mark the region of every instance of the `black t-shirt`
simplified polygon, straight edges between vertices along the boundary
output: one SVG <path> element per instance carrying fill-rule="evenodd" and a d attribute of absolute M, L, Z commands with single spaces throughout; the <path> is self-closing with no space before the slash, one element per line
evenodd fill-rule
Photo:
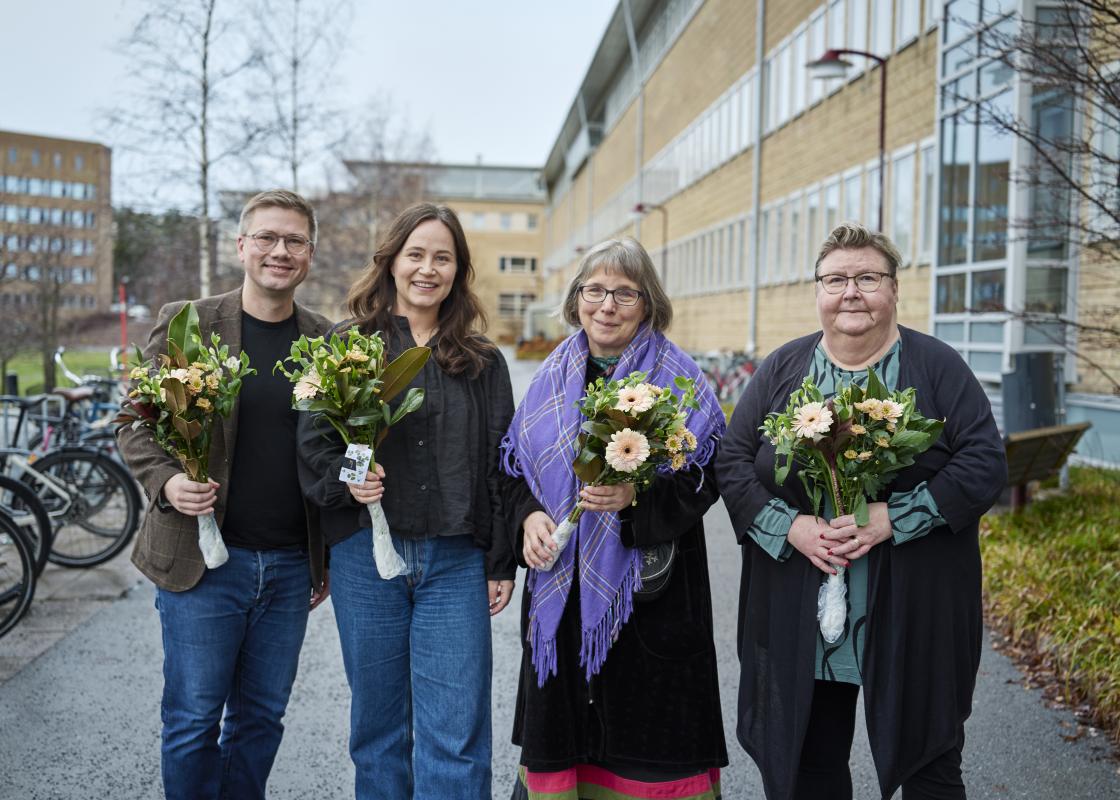
<path fill-rule="evenodd" d="M 227 544 L 257 550 L 307 548 L 306 518 L 297 475 L 295 436 L 298 414 L 291 406 L 292 386 L 280 372 L 273 374 L 274 363 L 290 355 L 291 343 L 300 336 L 294 315 L 280 322 L 262 321 L 242 312 L 242 347 L 256 373 L 245 378 L 240 393 L 234 461 L 231 466 L 227 506 L 222 526 L 223 538 Z"/>

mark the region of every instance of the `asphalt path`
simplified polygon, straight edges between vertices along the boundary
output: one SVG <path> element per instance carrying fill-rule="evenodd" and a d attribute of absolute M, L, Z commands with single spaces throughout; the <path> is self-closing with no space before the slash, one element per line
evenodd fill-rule
<path fill-rule="evenodd" d="M 159 798 L 159 707 L 162 653 L 153 589 L 145 583 L 99 612 L 0 687 L 0 795 L 1 799 Z M 1095 800 L 1120 797 L 1120 775 L 1103 736 L 1081 730 L 1070 712 L 1047 708 L 1038 690 L 1024 688 L 1022 676 L 1007 658 L 985 645 L 971 720 L 966 725 L 965 776 L 972 800 Z M 347 753 L 349 693 L 342 668 L 333 611 L 328 603 L 312 614 L 286 722 L 287 729 L 269 785 L 270 798 L 344 798 L 352 796 L 353 772 Z M 723 504 L 717 504 L 706 517 L 724 719 L 731 761 L 723 776 L 725 798 L 763 798 L 757 770 L 733 738 L 738 670 L 735 639 L 740 557 Z M 518 756 L 509 739 L 520 652 L 517 591 L 514 603 L 494 621 L 494 798 L 508 798 Z M 877 786 L 861 719 L 851 760 L 856 798 L 877 798 Z M 515 362 L 511 366 L 518 395 L 522 391 L 533 367 Z"/>

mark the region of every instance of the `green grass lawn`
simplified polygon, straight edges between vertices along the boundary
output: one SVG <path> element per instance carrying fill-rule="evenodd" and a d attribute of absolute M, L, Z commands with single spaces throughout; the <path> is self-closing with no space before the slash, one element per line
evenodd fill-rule
<path fill-rule="evenodd" d="M 1120 744 L 1120 472 L 1073 467 L 1070 491 L 1031 503 L 1021 514 L 988 515 L 982 527 L 985 602 L 989 620 L 1018 646 L 1036 652 L 1062 684 L 1069 702 L 1088 702 L 1095 710 L 1096 724 L 1110 731 L 1114 743 Z"/>
<path fill-rule="evenodd" d="M 36 353 L 28 353 L 19 356 L 8 364 L 8 372 L 18 374 L 20 393 L 26 395 L 42 391 L 44 381 L 41 356 Z M 68 350 L 64 353 L 64 360 L 71 371 L 79 375 L 91 374 L 108 375 L 109 357 L 109 350 Z M 60 370 L 56 370 L 56 379 L 58 386 L 63 387 L 73 385 L 65 377 Z"/>

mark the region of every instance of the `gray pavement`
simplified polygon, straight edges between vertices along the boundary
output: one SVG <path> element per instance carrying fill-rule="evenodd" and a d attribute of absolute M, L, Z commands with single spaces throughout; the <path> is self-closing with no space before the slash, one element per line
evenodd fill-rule
<path fill-rule="evenodd" d="M 20 629 L 0 642 L 0 698 L 0 799 L 159 798 L 159 713 L 161 649 L 153 589 L 144 581 L 114 600 L 137 577 L 123 561 L 93 578 L 63 576 L 67 588 L 36 599 L 37 608 L 25 625 L 33 625 L 37 614 L 52 619 L 36 654 L 28 650 L 17 658 L 10 650 Z M 1039 691 L 1022 687 L 1022 676 L 1007 658 L 985 646 L 973 715 L 966 728 L 965 771 L 971 799 L 1074 800 L 1120 797 L 1120 775 L 1102 734 L 1066 740 L 1078 727 L 1071 713 L 1047 709 Z M 287 730 L 270 783 L 270 798 L 343 798 L 352 796 L 353 770 L 347 755 L 348 696 L 330 603 L 313 613 L 286 722 Z M 723 706 L 731 763 L 724 773 L 725 798 L 762 798 L 757 770 L 733 739 L 738 672 L 735 637 L 740 558 L 724 507 L 719 503 L 706 517 Z M 508 742 L 519 659 L 517 592 L 515 603 L 494 621 L 494 798 L 508 798 L 518 754 Z M 875 778 L 861 721 L 852 758 L 856 798 L 877 798 Z M 516 390 L 522 391 L 533 366 L 511 362 Z"/>

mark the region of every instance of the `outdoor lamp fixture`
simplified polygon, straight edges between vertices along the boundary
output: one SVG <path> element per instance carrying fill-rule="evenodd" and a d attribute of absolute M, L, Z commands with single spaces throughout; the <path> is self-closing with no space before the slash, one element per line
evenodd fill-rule
<path fill-rule="evenodd" d="M 885 174 L 885 140 L 887 73 L 887 63 L 885 59 L 870 52 L 846 49 L 829 49 L 818 59 L 807 64 L 810 75 L 816 79 L 830 79 L 843 78 L 852 64 L 842 58 L 846 55 L 859 56 L 875 61 L 881 67 L 879 125 L 879 162 L 878 231 L 882 233 L 884 226 L 883 209 Z"/>
<path fill-rule="evenodd" d="M 668 234 L 668 212 L 663 205 L 648 203 L 639 203 L 631 209 L 635 215 L 642 216 L 652 211 L 657 211 L 661 213 L 662 227 L 662 234 L 661 238 L 662 250 L 662 271 L 661 278 L 663 285 L 667 280 L 667 271 L 668 265 L 667 261 L 668 247 L 667 232 Z"/>

